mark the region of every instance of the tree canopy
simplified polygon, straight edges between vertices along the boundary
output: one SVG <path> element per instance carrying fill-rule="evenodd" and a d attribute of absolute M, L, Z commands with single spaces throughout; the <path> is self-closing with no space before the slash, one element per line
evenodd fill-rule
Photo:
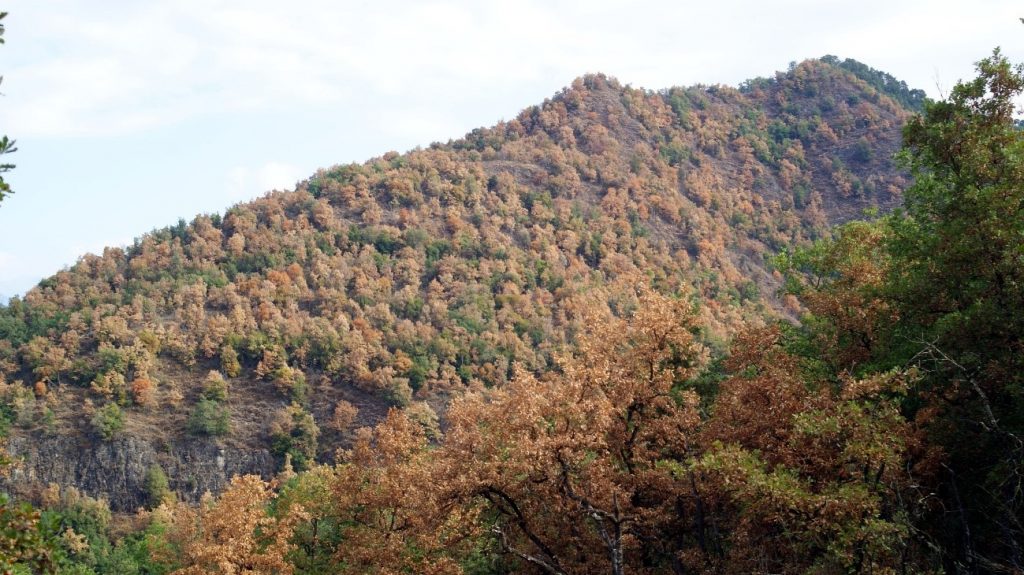
<path fill-rule="evenodd" d="M 943 561 L 949 572 L 1019 571 L 1024 565 L 1024 442 L 1024 228 L 1024 137 L 1015 118 L 1015 98 L 1024 91 L 1024 66 L 1012 65 L 998 50 L 977 64 L 978 78 L 957 84 L 945 101 L 926 102 L 922 114 L 911 119 L 905 128 L 902 161 L 914 178 L 904 195 L 904 209 L 872 223 L 850 224 L 838 230 L 836 239 L 801 252 L 787 264 L 811 275 L 794 277 L 793 290 L 802 296 L 812 314 L 804 325 L 818 337 L 817 353 L 838 372 L 869 373 L 913 367 L 919 376 L 902 405 L 903 414 L 926 428 L 928 443 L 942 454 L 942 471 L 934 476 L 933 491 L 942 505 L 920 529 L 943 550 Z"/>

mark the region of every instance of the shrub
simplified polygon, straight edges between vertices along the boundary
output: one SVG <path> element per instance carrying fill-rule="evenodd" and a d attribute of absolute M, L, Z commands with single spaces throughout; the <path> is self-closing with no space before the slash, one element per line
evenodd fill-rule
<path fill-rule="evenodd" d="M 307 469 L 314 461 L 317 453 L 318 437 L 320 432 L 312 415 L 296 403 L 292 403 L 289 407 L 282 409 L 273 422 L 271 430 L 272 452 L 283 460 L 289 455 L 296 470 L 301 471 Z"/>
<path fill-rule="evenodd" d="M 221 402 L 203 397 L 197 403 L 188 421 L 187 426 L 189 432 L 196 435 L 219 436 L 225 435 L 230 431 L 229 411 Z"/>
<path fill-rule="evenodd" d="M 226 401 L 228 394 L 228 385 L 221 373 L 215 370 L 210 370 L 203 384 L 202 398 L 210 400 L 220 402 Z"/>
<path fill-rule="evenodd" d="M 111 402 L 96 411 L 91 420 L 92 428 L 99 434 L 103 440 L 108 441 L 114 438 L 124 427 L 125 420 L 123 412 L 119 406 L 115 403 Z"/>
<path fill-rule="evenodd" d="M 155 386 L 154 381 L 146 377 L 137 377 L 131 384 L 131 394 L 133 402 L 137 405 L 144 407 L 152 406 L 155 402 Z"/>
<path fill-rule="evenodd" d="M 149 505 L 154 508 L 163 503 L 168 503 L 172 502 L 174 497 L 172 492 L 169 487 L 169 483 L 165 473 L 157 463 L 149 467 L 146 474 L 145 483 L 145 487 Z"/>
<path fill-rule="evenodd" d="M 439 418 L 435 410 L 428 403 L 421 401 L 413 403 L 406 408 L 405 412 L 407 417 L 422 428 L 425 435 L 430 441 L 438 441 L 441 437 L 441 432 L 439 422 Z"/>
<path fill-rule="evenodd" d="M 337 403 L 333 412 L 333 416 L 330 423 L 333 428 L 340 432 L 346 431 L 354 422 L 358 414 L 358 408 L 346 400 L 341 400 Z"/>
<path fill-rule="evenodd" d="M 874 155 L 870 142 L 862 136 L 856 143 L 853 150 L 852 157 L 856 162 L 864 164 L 868 163 L 872 160 Z"/>
<path fill-rule="evenodd" d="M 229 377 L 237 377 L 241 372 L 241 367 L 237 353 L 233 346 L 225 345 L 221 351 L 221 370 Z"/>

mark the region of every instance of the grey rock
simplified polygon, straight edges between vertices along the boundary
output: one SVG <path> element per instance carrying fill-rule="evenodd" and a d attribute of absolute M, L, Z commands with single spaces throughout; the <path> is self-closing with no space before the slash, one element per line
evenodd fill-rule
<path fill-rule="evenodd" d="M 16 492 L 25 492 L 54 483 L 64 486 L 74 486 L 89 496 L 107 498 L 113 511 L 130 512 L 147 505 L 146 476 L 150 466 L 159 465 L 164 471 L 171 487 L 184 501 L 197 502 L 207 490 L 215 495 L 223 491 L 234 475 L 255 474 L 269 480 L 275 471 L 274 457 L 266 450 L 248 450 L 218 445 L 214 440 L 194 439 L 182 444 L 164 443 L 157 445 L 132 437 L 116 438 L 106 443 L 85 437 L 57 436 L 14 436 L 8 440 L 8 451 L 18 462 L 7 478 L 0 479 L 0 488 Z"/>

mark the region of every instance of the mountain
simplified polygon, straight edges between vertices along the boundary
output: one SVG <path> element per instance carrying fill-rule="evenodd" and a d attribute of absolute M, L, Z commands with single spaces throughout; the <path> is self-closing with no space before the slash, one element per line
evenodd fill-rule
<path fill-rule="evenodd" d="M 101 256 L 89 254 L 0 310 L 0 413 L 12 452 L 25 458 L 10 483 L 27 494 L 53 482 L 108 496 L 114 509 L 130 510 L 147 502 L 146 477 L 166 473 L 171 488 L 190 500 L 222 489 L 233 473 L 271 474 L 287 460 L 298 469 L 348 443 L 356 427 L 380 421 L 391 406 L 403 406 L 427 425 L 436 427 L 449 397 L 463 389 L 506 384 L 515 365 L 543 373 L 584 327 L 580 299 L 600 293 L 615 312 L 637 305 L 615 286 L 643 281 L 666 293 L 688 294 L 702 319 L 701 341 L 718 352 L 742 322 L 796 314 L 798 303 L 775 296 L 780 280 L 767 261 L 776 252 L 829 235 L 830 226 L 860 216 L 865 209 L 889 210 L 898 203 L 907 178 L 893 163 L 903 124 L 920 100 L 899 81 L 863 65 L 827 56 L 736 87 L 698 86 L 653 92 L 624 86 L 603 75 L 585 76 L 539 106 L 456 141 L 319 171 L 291 192 L 280 192 L 147 234 L 126 249 L 107 248 Z"/>

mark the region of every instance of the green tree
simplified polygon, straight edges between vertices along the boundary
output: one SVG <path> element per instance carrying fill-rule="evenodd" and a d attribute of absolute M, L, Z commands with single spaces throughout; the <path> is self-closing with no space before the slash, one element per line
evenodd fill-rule
<path fill-rule="evenodd" d="M 0 138 L 0 156 L 17 151 L 15 145 L 15 141 L 5 135 Z M 0 175 L 0 202 L 5 196 L 13 193 L 9 184 Z M 0 44 L 4 43 L 3 35 L 5 30 L 2 20 L 9 14 L 6 12 L 0 12 Z M 16 167 L 11 163 L 0 163 L 0 174 L 7 172 Z M 0 77 L 1 82 L 3 77 Z"/>
<path fill-rule="evenodd" d="M 905 341 L 915 363 L 924 368 L 933 392 L 943 397 L 945 415 L 938 439 L 951 455 L 945 490 L 958 513 L 950 514 L 955 541 L 947 541 L 959 561 L 969 569 L 1024 569 L 1024 388 L 1024 205 L 1024 136 L 1014 120 L 1015 99 L 1024 89 L 1024 66 L 1011 64 L 998 50 L 977 64 L 978 78 L 957 84 L 947 100 L 927 104 L 922 115 L 910 121 L 904 131 L 904 160 L 915 180 L 905 194 L 906 214 L 891 218 L 890 251 L 894 257 L 888 280 L 890 296 L 899 312 L 894 341 Z"/>
<path fill-rule="evenodd" d="M 297 470 L 304 470 L 314 463 L 317 452 L 319 429 L 312 415 L 300 405 L 294 402 L 289 406 L 279 411 L 271 427 L 272 452 L 285 460 L 288 455 Z"/>
<path fill-rule="evenodd" d="M 834 239 L 785 261 L 807 273 L 797 290 L 813 315 L 804 325 L 812 339 L 822 343 L 812 352 L 828 363 L 837 379 L 845 370 L 863 374 L 910 366 L 920 375 L 902 410 L 928 432 L 926 449 L 934 456 L 923 456 L 918 472 L 931 465 L 922 500 L 934 498 L 943 511 L 921 516 L 921 533 L 942 551 L 948 572 L 1021 572 L 1024 566 L 1024 345 L 1024 135 L 1014 117 L 1014 99 L 1024 91 L 1024 66 L 1011 64 L 998 50 L 977 64 L 978 78 L 957 84 L 946 100 L 925 103 L 923 113 L 906 123 L 901 161 L 915 179 L 905 193 L 904 210 L 873 223 L 858 222 L 841 228 Z"/>
<path fill-rule="evenodd" d="M 219 401 L 203 397 L 197 402 L 188 420 L 187 425 L 189 432 L 195 435 L 220 436 L 227 435 L 230 430 L 230 414 L 228 408 Z"/>
<path fill-rule="evenodd" d="M 145 478 L 146 491 L 150 506 L 156 507 L 163 503 L 169 503 L 174 501 L 175 497 L 173 493 L 170 489 L 168 479 L 162 467 L 158 464 L 153 464 L 147 470 Z"/>
<path fill-rule="evenodd" d="M 91 420 L 92 427 L 100 436 L 105 441 L 110 441 L 115 437 L 123 430 L 125 422 L 125 416 L 118 404 L 114 402 L 110 402 L 97 410 Z"/>
<path fill-rule="evenodd" d="M 909 336 L 926 335 L 943 347 L 962 350 L 967 369 L 983 369 L 991 360 L 1010 360 L 1009 345 L 1024 335 L 1024 265 L 1020 264 L 1024 246 L 1024 139 L 1014 120 L 1014 97 L 1024 91 L 1024 67 L 1011 65 L 998 51 L 978 64 L 979 78 L 956 86 L 947 100 L 928 104 L 923 115 L 913 118 L 906 127 L 903 159 L 915 178 L 905 196 L 906 216 L 892 218 L 891 250 L 896 258 L 891 269 L 892 294 L 900 305 L 903 328 Z"/>

